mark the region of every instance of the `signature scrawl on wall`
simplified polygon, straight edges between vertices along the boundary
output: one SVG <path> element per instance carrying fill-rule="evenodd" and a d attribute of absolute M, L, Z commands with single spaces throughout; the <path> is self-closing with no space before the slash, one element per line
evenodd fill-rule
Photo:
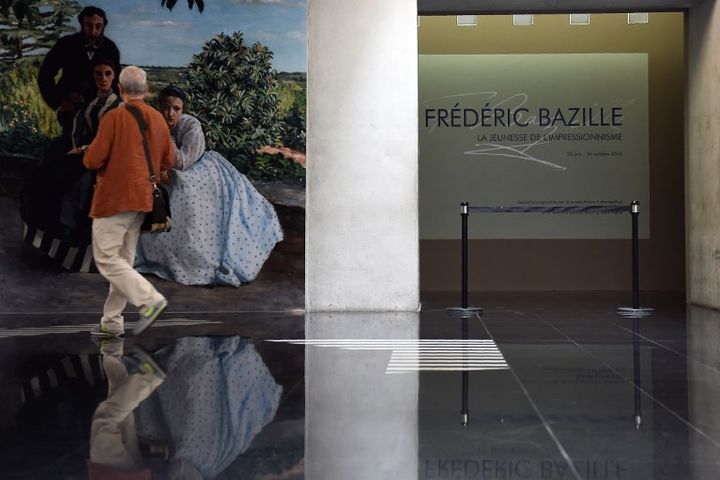
<path fill-rule="evenodd" d="M 556 170 L 564 171 L 568 168 L 551 162 L 537 158 L 527 153 L 532 147 L 550 142 L 544 141 L 526 144 L 522 144 L 513 146 L 490 143 L 479 143 L 475 145 L 478 149 L 462 152 L 467 155 L 482 155 L 508 157 L 534 162 Z"/>
<path fill-rule="evenodd" d="M 563 171 L 567 168 L 552 162 L 540 159 L 528 153 L 533 147 L 549 143 L 545 140 L 539 140 L 531 143 L 511 146 L 494 143 L 476 143 L 476 149 L 462 152 L 467 155 L 482 155 L 507 157 L 534 162 L 553 169 Z M 499 91 L 486 91 L 484 92 L 469 92 L 434 98 L 424 103 L 426 107 L 436 102 L 458 99 L 466 100 L 473 97 L 481 97 L 480 103 L 484 105 L 486 109 L 501 109 L 516 110 L 524 106 L 529 101 L 529 94 L 520 92 L 505 98 L 499 98 Z M 478 121 L 471 125 L 467 125 L 468 129 L 477 129 L 481 125 Z M 537 121 L 534 117 L 530 117 L 527 123 L 537 125 Z M 434 125 L 427 133 L 432 134 L 435 129 Z M 554 133 L 558 127 L 552 127 L 550 133 Z"/>

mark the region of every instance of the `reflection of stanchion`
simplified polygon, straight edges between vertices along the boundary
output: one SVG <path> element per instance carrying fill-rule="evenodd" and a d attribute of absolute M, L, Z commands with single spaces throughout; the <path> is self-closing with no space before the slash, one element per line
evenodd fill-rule
<path fill-rule="evenodd" d="M 463 368 L 462 373 L 462 395 L 461 418 L 461 426 L 466 427 L 469 423 L 469 415 L 468 398 L 469 382 L 467 342 L 468 338 L 468 321 L 466 317 L 462 319 L 462 339 L 465 341 L 462 346 L 463 352 L 463 359 L 462 364 Z"/>
<path fill-rule="evenodd" d="M 634 375 L 634 395 L 635 421 L 636 429 L 639 429 L 642 423 L 641 398 L 641 394 L 640 390 L 641 386 L 640 361 L 639 338 L 639 318 L 633 318 L 633 353 Z"/>
<path fill-rule="evenodd" d="M 632 201 L 630 209 L 632 224 L 632 270 L 633 292 L 633 303 L 632 307 L 624 307 L 618 308 L 618 314 L 630 318 L 640 318 L 649 316 L 653 314 L 653 308 L 640 308 L 639 291 L 639 235 L 638 231 L 639 201 Z"/>
<path fill-rule="evenodd" d="M 461 307 L 448 308 L 447 310 L 450 315 L 462 318 L 466 318 L 483 314 L 483 308 L 469 307 L 468 296 L 468 228 L 469 206 L 468 202 L 461 202 L 461 231 L 462 235 L 461 246 L 462 251 L 461 268 Z"/>

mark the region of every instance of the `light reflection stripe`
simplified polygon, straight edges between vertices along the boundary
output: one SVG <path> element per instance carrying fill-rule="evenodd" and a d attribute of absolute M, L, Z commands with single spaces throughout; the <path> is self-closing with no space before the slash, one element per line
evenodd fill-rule
<path fill-rule="evenodd" d="M 465 365 L 470 367 L 506 368 L 509 366 L 505 363 L 496 363 L 474 362 L 442 362 L 424 361 L 422 362 L 410 362 L 400 363 L 392 362 L 388 364 L 388 368 L 393 367 L 402 367 L 415 365 L 428 366 L 434 365 L 435 366 L 454 366 L 452 365 L 460 366 Z"/>
<path fill-rule="evenodd" d="M 391 344 L 421 344 L 425 343 L 438 344 L 446 343 L 451 344 L 472 344 L 476 343 L 483 344 L 493 344 L 493 340 L 468 339 L 470 340 L 454 339 L 379 339 L 375 340 L 371 339 L 273 339 L 267 341 L 274 342 L 296 343 L 311 344 L 356 344 L 360 343 L 369 344 L 380 344 L 384 343 Z"/>
<path fill-rule="evenodd" d="M 431 372 L 471 372 L 492 371 L 492 369 L 479 369 L 473 368 L 469 369 L 457 368 L 422 368 L 424 369 L 406 370 L 386 371 L 385 374 L 390 375 L 398 375 L 412 373 L 417 373 L 422 371 Z"/>
<path fill-rule="evenodd" d="M 0 328 L 0 339 L 22 336 L 34 336 L 54 334 L 68 334 L 88 332 L 98 324 L 93 323 L 91 324 L 63 325 L 51 326 L 14 328 Z M 215 324 L 222 323 L 218 321 L 198 320 L 182 319 L 170 319 L 166 320 L 158 320 L 152 326 L 156 327 L 185 326 Z M 127 330 L 133 329 L 137 322 L 125 322 L 125 326 Z"/>
<path fill-rule="evenodd" d="M 439 358 L 433 357 L 426 357 L 404 358 L 397 358 L 393 357 L 390 362 L 397 363 L 420 362 L 424 361 L 443 362 L 456 362 L 461 361 L 470 363 L 475 362 L 505 363 L 504 359 L 500 358 L 498 359 L 494 358 L 492 359 L 488 359 L 484 357 L 472 357 L 465 359 L 458 357 Z"/>
<path fill-rule="evenodd" d="M 501 352 L 492 339 L 474 339 L 470 340 L 458 339 L 275 339 L 267 341 L 279 343 L 357 351 L 392 351 L 385 373 L 402 373 L 424 371 L 464 371 L 505 370 L 510 369 Z"/>

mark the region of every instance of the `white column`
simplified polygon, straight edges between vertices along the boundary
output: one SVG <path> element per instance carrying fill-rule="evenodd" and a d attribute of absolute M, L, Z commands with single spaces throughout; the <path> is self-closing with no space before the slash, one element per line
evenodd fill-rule
<path fill-rule="evenodd" d="M 373 479 L 416 480 L 418 473 L 418 373 L 385 374 L 386 368 L 392 352 L 387 350 L 361 350 L 307 345 L 305 353 L 306 360 L 305 369 L 306 405 L 305 478 L 316 480 L 364 480 Z M 418 339 L 418 313 L 357 313 L 309 313 L 306 318 L 306 340 L 331 339 Z"/>
<path fill-rule="evenodd" d="M 417 201 L 417 101 L 417 19 L 416 0 L 308 0 L 308 154 L 306 222 L 306 307 L 309 311 L 366 310 L 417 310 L 419 303 Z"/>
<path fill-rule="evenodd" d="M 720 5 L 713 0 L 706 0 L 691 8 L 687 25 L 688 45 L 686 140 L 686 232 L 687 296 L 689 302 L 720 309 L 720 122 L 720 25 Z"/>

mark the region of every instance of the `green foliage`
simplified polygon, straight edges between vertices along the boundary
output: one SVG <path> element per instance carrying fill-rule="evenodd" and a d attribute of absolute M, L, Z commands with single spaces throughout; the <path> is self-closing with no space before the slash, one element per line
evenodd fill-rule
<path fill-rule="evenodd" d="M 282 144 L 295 150 L 304 152 L 306 143 L 306 91 L 305 84 L 294 81 L 292 82 L 282 82 L 279 95 L 279 114 L 283 119 L 284 127 L 281 142 Z"/>
<path fill-rule="evenodd" d="M 288 159 L 279 154 L 275 155 L 263 154 L 256 154 L 250 163 L 242 157 L 236 158 L 231 158 L 231 162 L 241 171 L 246 172 L 247 177 L 254 181 L 270 181 L 279 180 L 302 183 L 305 181 L 306 170 L 303 166 Z"/>
<path fill-rule="evenodd" d="M 305 90 L 303 89 L 296 93 L 294 102 L 285 118 L 285 126 L 282 139 L 283 145 L 299 151 L 305 152 L 306 146 L 306 97 Z"/>
<path fill-rule="evenodd" d="M 38 57 L 44 55 L 57 41 L 61 34 L 71 31 L 75 28 L 69 25 L 72 17 L 78 13 L 81 7 L 77 1 L 73 0 L 0 0 L 0 71 L 5 71 L 14 68 L 16 61 L 24 57 Z"/>
<path fill-rule="evenodd" d="M 278 98 L 278 115 L 282 118 L 286 117 L 296 100 L 296 92 L 302 89 L 302 86 L 294 82 L 286 82 L 280 81 L 277 94 Z"/>
<path fill-rule="evenodd" d="M 271 66 L 272 52 L 266 47 L 258 43 L 248 46 L 243 40 L 242 33 L 237 32 L 231 35 L 220 34 L 205 44 L 200 54 L 196 54 L 187 69 L 185 81 L 189 98 L 189 109 L 203 124 L 208 147 L 217 150 L 231 160 L 239 170 L 249 174 L 255 168 L 256 150 L 265 145 L 273 145 L 279 140 L 282 133 L 282 120 L 278 113 L 278 85 L 275 73 Z"/>
<path fill-rule="evenodd" d="M 152 96 L 156 95 L 160 90 L 169 85 L 177 85 L 181 84 L 186 70 L 183 66 L 182 68 L 175 67 L 143 66 L 142 68 L 146 71 L 148 82 Z"/>
<path fill-rule="evenodd" d="M 18 153 L 38 157 L 42 157 L 51 142 L 49 138 L 40 134 L 35 127 L 21 122 L 9 129 L 0 131 L 0 152 L 7 153 Z M 22 105 L 17 105 L 10 108 L 21 110 Z M 6 106 L 2 106 L 3 112 L 4 115 Z"/>
<path fill-rule="evenodd" d="M 51 138 L 60 134 L 60 129 L 55 114 L 44 102 L 41 97 L 36 84 L 36 79 L 39 66 L 37 61 L 18 62 L 14 69 L 6 72 L 0 72 L 0 150 L 5 152 L 35 154 L 40 154 Z"/>

